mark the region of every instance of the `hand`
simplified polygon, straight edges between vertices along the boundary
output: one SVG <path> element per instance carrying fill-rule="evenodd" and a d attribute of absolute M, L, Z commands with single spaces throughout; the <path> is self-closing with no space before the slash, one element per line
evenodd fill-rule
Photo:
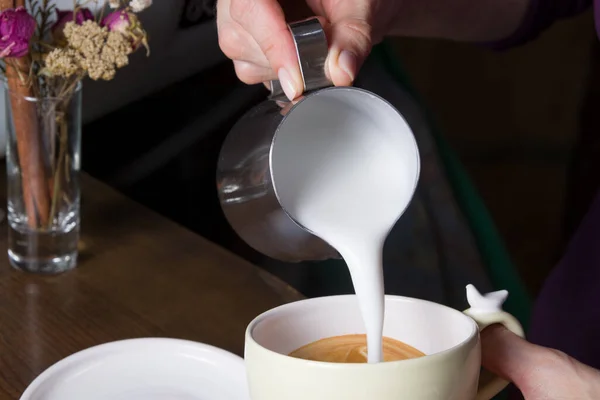
<path fill-rule="evenodd" d="M 502 326 L 494 325 L 483 330 L 481 334 L 482 342 L 482 361 L 485 368 L 509 381 L 511 381 L 520 389 L 526 400 L 585 400 L 600 399 L 600 371 L 592 368 L 581 363 L 561 352 L 535 345 L 524 340 L 515 335 Z"/>
<path fill-rule="evenodd" d="M 274 79 L 279 79 L 287 96 L 291 101 L 303 92 L 303 83 L 291 34 L 288 29 L 284 12 L 290 17 L 291 12 L 287 4 L 281 4 L 276 0 L 219 0 L 217 6 L 217 20 L 220 47 L 227 56 L 232 59 L 239 79 L 248 84 L 264 82 Z M 330 49 L 326 65 L 326 73 L 336 86 L 344 86 L 352 84 L 360 67 L 370 51 L 373 44 L 381 41 L 389 28 L 397 11 L 399 0 L 307 0 L 307 4 L 323 25 L 329 39 Z M 310 11 L 298 12 L 299 5 L 304 5 L 302 0 L 290 0 L 286 3 L 294 6 L 297 13 L 306 17 L 310 15 Z"/>

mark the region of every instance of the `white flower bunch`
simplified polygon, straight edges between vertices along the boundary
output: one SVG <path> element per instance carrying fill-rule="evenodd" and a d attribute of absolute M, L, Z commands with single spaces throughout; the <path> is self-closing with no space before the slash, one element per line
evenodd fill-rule
<path fill-rule="evenodd" d="M 129 5 L 134 13 L 138 13 L 141 12 L 146 9 L 152 5 L 152 0 L 131 0 L 129 4 Z"/>
<path fill-rule="evenodd" d="M 129 6 L 134 13 L 138 13 L 143 11 L 148 8 L 152 5 L 152 0 L 129 0 Z M 122 0 L 108 0 L 109 7 L 113 9 L 117 9 L 121 7 Z"/>

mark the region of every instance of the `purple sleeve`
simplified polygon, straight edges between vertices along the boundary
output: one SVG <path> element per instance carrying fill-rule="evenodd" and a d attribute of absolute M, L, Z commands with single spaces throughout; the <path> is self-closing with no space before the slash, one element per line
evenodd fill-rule
<path fill-rule="evenodd" d="M 528 338 L 534 343 L 563 351 L 583 363 L 595 368 L 600 368 L 600 309 L 600 242 L 600 192 L 598 192 L 596 199 L 571 241 L 563 258 L 547 279 L 537 299 L 533 312 Z"/>
<path fill-rule="evenodd" d="M 493 43 L 488 43 L 487 46 L 493 49 L 502 50 L 517 46 L 529 41 L 535 38 L 555 22 L 561 19 L 573 16 L 586 10 L 592 4 L 592 0 L 530 0 L 530 6 L 521 24 L 513 34 L 503 40 Z M 593 0 L 595 3 L 595 12 L 596 26 L 599 27 L 600 17 L 600 0 Z"/>

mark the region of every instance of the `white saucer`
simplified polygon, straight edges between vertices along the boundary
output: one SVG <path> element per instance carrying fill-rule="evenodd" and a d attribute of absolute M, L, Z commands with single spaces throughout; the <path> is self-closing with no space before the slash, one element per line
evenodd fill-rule
<path fill-rule="evenodd" d="M 21 400 L 198 400 L 249 400 L 246 377 L 243 359 L 221 349 L 204 344 L 176 339 L 148 338 L 112 342 L 87 349 L 63 359 L 49 368 L 36 378 L 21 396 Z"/>

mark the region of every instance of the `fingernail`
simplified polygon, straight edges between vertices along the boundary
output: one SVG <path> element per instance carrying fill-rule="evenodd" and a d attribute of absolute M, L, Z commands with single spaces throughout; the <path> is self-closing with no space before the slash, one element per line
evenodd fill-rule
<path fill-rule="evenodd" d="M 338 58 L 338 64 L 341 69 L 348 75 L 351 81 L 354 81 L 357 62 L 356 56 L 351 52 L 344 49 L 340 54 Z"/>
<path fill-rule="evenodd" d="M 278 72 L 278 78 L 285 93 L 289 100 L 294 100 L 296 96 L 296 89 L 293 81 L 290 74 L 282 67 Z"/>

